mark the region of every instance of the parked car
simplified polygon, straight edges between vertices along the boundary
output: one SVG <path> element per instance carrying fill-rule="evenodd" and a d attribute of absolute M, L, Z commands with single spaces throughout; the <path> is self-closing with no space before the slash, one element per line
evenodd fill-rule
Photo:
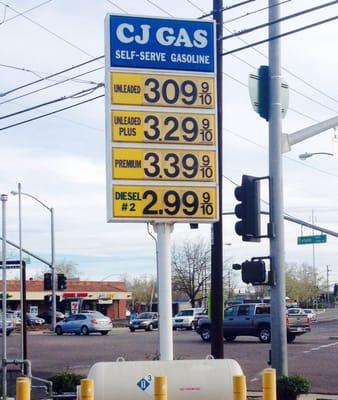
<path fill-rule="evenodd" d="M 44 319 L 46 323 L 51 323 L 52 321 L 52 311 L 47 311 L 42 313 L 41 313 L 36 316 L 43 319 Z M 56 322 L 62 321 L 65 317 L 65 315 L 59 311 L 56 311 Z"/>
<path fill-rule="evenodd" d="M 194 326 L 194 329 L 196 329 L 198 325 L 198 321 L 201 319 L 206 318 L 208 318 L 208 309 L 205 309 L 201 312 L 197 313 L 194 317 L 193 321 L 192 322 Z"/>
<path fill-rule="evenodd" d="M 173 319 L 173 329 L 176 330 L 177 328 L 186 329 L 190 329 L 190 330 L 195 328 L 194 322 L 193 321 L 198 314 L 204 311 L 204 309 L 202 308 L 188 308 L 190 309 L 185 309 L 180 311 Z"/>
<path fill-rule="evenodd" d="M 128 326 L 131 332 L 133 332 L 137 329 L 142 329 L 146 331 L 150 331 L 154 329 L 154 328 L 158 328 L 158 313 L 154 312 L 142 312 L 135 318 L 129 321 L 129 322 Z"/>
<path fill-rule="evenodd" d="M 237 336 L 257 336 L 262 343 L 269 343 L 271 339 L 270 316 L 270 306 L 266 304 L 253 303 L 251 304 L 240 304 L 229 307 L 224 310 L 223 333 L 224 339 L 228 341 L 234 341 Z M 287 330 L 287 341 L 290 343 L 294 341 L 296 337 L 311 331 L 311 323 L 305 313 L 291 314 L 287 318 L 286 328 Z M 211 323 L 209 319 L 200 319 L 198 325 L 196 332 L 200 335 L 203 341 L 211 341 Z"/>
<path fill-rule="evenodd" d="M 7 318 L 12 319 L 15 325 L 20 325 L 21 323 L 21 312 L 19 311 L 7 311 Z"/>
<path fill-rule="evenodd" d="M 57 323 L 55 328 L 55 332 L 57 335 L 61 335 L 64 333 L 73 333 L 77 334 L 88 335 L 91 333 L 98 332 L 103 335 L 107 335 L 112 329 L 112 322 L 110 318 L 105 316 L 99 312 L 80 312 L 82 313 L 73 314 Z"/>
<path fill-rule="evenodd" d="M 314 310 L 312 309 L 306 309 L 308 308 L 304 309 L 304 311 L 307 315 L 309 319 L 313 322 L 317 321 L 317 316 Z"/>
<path fill-rule="evenodd" d="M 26 315 L 26 321 L 27 325 L 32 326 L 42 325 L 45 324 L 45 320 L 42 318 L 32 314 L 28 313 Z"/>
<path fill-rule="evenodd" d="M 15 328 L 15 324 L 12 318 L 6 318 L 6 336 L 9 336 L 11 333 Z M 0 314 L 0 332 L 2 335 L 2 314 Z"/>

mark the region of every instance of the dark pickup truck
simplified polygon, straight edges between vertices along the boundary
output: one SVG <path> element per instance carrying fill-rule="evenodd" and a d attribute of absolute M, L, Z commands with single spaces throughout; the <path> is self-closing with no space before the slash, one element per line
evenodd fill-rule
<path fill-rule="evenodd" d="M 257 336 L 262 343 L 269 343 L 271 339 L 270 322 L 270 306 L 266 304 L 258 304 L 240 304 L 229 307 L 224 310 L 223 333 L 224 339 L 228 341 L 234 341 L 237 336 Z M 311 330 L 311 322 L 305 313 L 296 315 L 285 315 L 287 326 L 287 339 L 288 343 L 293 342 L 297 336 L 301 335 Z M 201 337 L 203 341 L 211 341 L 211 324 L 209 318 L 199 319 L 196 331 Z"/>

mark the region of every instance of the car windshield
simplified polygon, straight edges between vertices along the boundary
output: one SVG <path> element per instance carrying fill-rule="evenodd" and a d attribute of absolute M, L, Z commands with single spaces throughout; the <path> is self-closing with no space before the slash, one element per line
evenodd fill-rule
<path fill-rule="evenodd" d="M 180 311 L 177 315 L 178 316 L 192 316 L 193 314 L 193 310 L 184 310 Z"/>
<path fill-rule="evenodd" d="M 312 313 L 314 312 L 310 309 L 304 309 L 304 312 L 307 313 Z"/>
<path fill-rule="evenodd" d="M 153 314 L 148 312 L 149 313 L 145 312 L 143 313 L 142 313 L 138 315 L 138 319 L 151 319 L 153 318 Z"/>
<path fill-rule="evenodd" d="M 289 309 L 288 312 L 288 314 L 302 314 L 305 312 L 301 309 Z"/>

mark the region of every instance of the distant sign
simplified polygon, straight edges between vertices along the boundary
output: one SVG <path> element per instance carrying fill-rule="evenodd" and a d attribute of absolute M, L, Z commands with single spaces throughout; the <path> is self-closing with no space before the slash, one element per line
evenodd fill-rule
<path fill-rule="evenodd" d="M 131 16 L 109 15 L 110 37 L 110 67 L 142 68 L 191 71 L 214 72 L 215 61 L 214 56 L 214 24 L 206 21 L 157 18 L 151 18 Z"/>
<path fill-rule="evenodd" d="M 326 243 L 327 241 L 327 235 L 313 235 L 309 236 L 301 236 L 297 238 L 297 243 L 298 245 L 307 244 L 311 244 Z"/>

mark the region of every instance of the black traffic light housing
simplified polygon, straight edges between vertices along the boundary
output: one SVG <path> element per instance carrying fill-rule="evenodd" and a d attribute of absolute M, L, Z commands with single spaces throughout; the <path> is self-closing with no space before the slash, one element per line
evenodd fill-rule
<path fill-rule="evenodd" d="M 44 273 L 44 289 L 45 291 L 52 290 L 52 273 Z"/>
<path fill-rule="evenodd" d="M 235 264 L 231 267 L 235 270 L 241 270 L 242 281 L 247 284 L 251 283 L 253 285 L 267 285 L 274 286 L 275 284 L 274 276 L 270 257 L 257 257 L 252 259 L 249 261 L 247 260 L 241 264 Z M 264 259 L 270 259 L 270 269 L 271 270 L 267 271 Z"/>
<path fill-rule="evenodd" d="M 235 230 L 238 235 L 242 236 L 242 241 L 256 242 L 260 242 L 261 234 L 260 207 L 260 178 L 243 174 L 242 179 L 242 184 L 235 189 L 235 198 L 241 202 L 235 206 L 235 215 L 242 220 L 239 220 L 235 225 Z"/>
<path fill-rule="evenodd" d="M 334 286 L 334 296 L 336 296 L 337 298 L 338 294 L 338 285 L 337 282 Z"/>
<path fill-rule="evenodd" d="M 60 290 L 65 290 L 67 287 L 67 278 L 64 273 L 61 273 L 57 274 L 57 289 Z"/>

